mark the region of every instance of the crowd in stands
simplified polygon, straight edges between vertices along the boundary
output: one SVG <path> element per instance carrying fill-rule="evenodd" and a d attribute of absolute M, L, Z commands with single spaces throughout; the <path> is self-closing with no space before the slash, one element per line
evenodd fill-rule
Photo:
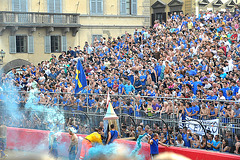
<path fill-rule="evenodd" d="M 103 37 L 99 39 L 95 38 L 92 43 L 86 42 L 84 46 L 71 47 L 60 54 L 52 54 L 50 59 L 43 61 L 36 65 L 32 64 L 22 66 L 20 72 L 14 69 L 8 74 L 3 74 L 1 78 L 2 83 L 1 87 L 4 88 L 4 82 L 11 81 L 21 92 L 17 102 L 20 107 L 24 107 L 29 95 L 27 91 L 37 87 L 40 93 L 37 103 L 48 106 L 59 106 L 64 110 L 75 112 L 80 111 L 102 113 L 106 112 L 106 95 L 99 94 L 105 94 L 110 91 L 112 105 L 117 114 L 122 113 L 141 117 L 146 116 L 150 117 L 155 116 L 171 118 L 172 114 L 184 118 L 187 116 L 198 119 L 213 119 L 221 117 L 223 122 L 227 124 L 233 122 L 240 117 L 240 31 L 239 27 L 240 17 L 240 11 L 236 8 L 233 13 L 228 10 L 225 12 L 200 11 L 199 15 L 179 14 L 175 13 L 168 17 L 167 21 L 160 23 L 157 19 L 153 27 L 143 27 L 140 29 L 136 28 L 132 33 L 127 33 L 118 37 Z M 197 148 L 204 148 L 204 136 L 201 143 L 198 135 L 192 134 L 183 129 L 176 135 L 177 139 L 173 141 L 171 138 L 166 138 L 164 127 L 160 133 L 161 141 L 168 143 L 175 143 L 180 146 L 183 145 L 182 140 L 185 146 Z M 79 94 L 74 94 L 75 82 L 75 68 L 79 58 L 85 71 L 88 84 Z M 213 145 L 207 144 L 214 150 L 219 140 L 219 136 L 212 137 L 210 134 L 208 139 L 215 139 Z M 225 146 L 230 143 L 228 139 L 223 139 L 222 145 Z M 127 126 L 123 126 L 127 130 L 134 130 Z M 138 134 L 135 131 L 127 134 Z M 240 140 L 238 135 L 236 139 Z"/>
<path fill-rule="evenodd" d="M 122 98 L 117 97 L 113 98 L 113 106 L 117 113 L 121 112 L 132 115 L 136 110 L 136 116 L 140 116 L 144 115 L 151 116 L 156 113 L 163 114 L 179 114 L 184 117 L 189 116 L 195 118 L 211 119 L 221 116 L 225 118 L 229 118 L 240 117 L 240 107 L 235 103 L 213 102 L 221 100 L 240 101 L 240 83 L 239 79 L 240 71 L 240 49 L 239 10 L 236 8 L 234 14 L 228 10 L 222 13 L 218 12 L 214 13 L 210 11 L 205 12 L 200 11 L 199 15 L 184 15 L 175 13 L 168 18 L 166 23 L 160 23 L 156 20 L 153 27 L 136 29 L 131 33 L 125 33 L 123 36 L 108 38 L 103 37 L 99 39 L 95 38 L 91 45 L 87 41 L 83 47 L 78 46 L 73 48 L 69 47 L 68 51 L 63 51 L 60 55 L 52 54 L 50 60 L 43 61 L 36 66 L 32 64 L 20 67 L 22 72 L 17 72 L 14 68 L 10 74 L 1 76 L 3 82 L 12 78 L 15 85 L 22 91 L 28 91 L 32 88 L 38 88 L 42 94 L 39 97 L 39 104 L 45 104 L 60 105 L 65 110 L 77 110 L 86 111 L 89 105 L 89 112 L 103 112 L 105 108 L 104 101 L 105 98 L 95 95 L 98 94 L 105 94 L 109 88 L 111 95 L 131 95 L 148 96 L 152 98 L 141 98 L 134 103 L 132 97 Z M 80 95 L 74 95 L 75 81 L 75 71 L 78 58 L 81 60 L 88 82 L 88 86 L 83 89 L 80 93 L 96 94 L 90 96 Z M 210 100 L 209 102 L 197 101 L 173 101 L 167 97 L 181 98 L 202 99 Z M 27 98 L 27 94 L 23 93 L 20 100 L 22 104 Z M 60 97 L 53 93 L 61 93 Z M 156 99 L 156 97 L 165 97 L 161 98 Z"/>
<path fill-rule="evenodd" d="M 185 147 L 199 149 L 205 149 L 215 151 L 219 151 L 227 153 L 234 153 L 239 154 L 240 148 L 239 150 L 240 145 L 239 140 L 240 140 L 240 136 L 239 134 L 233 135 L 231 131 L 225 131 L 224 134 L 220 135 L 216 134 L 215 136 L 209 131 L 207 131 L 206 135 L 201 136 L 195 133 L 191 132 L 192 131 L 186 128 L 188 127 L 184 127 L 180 130 L 177 126 L 174 133 L 173 127 L 166 126 L 164 123 L 162 127 L 160 127 L 158 123 L 154 123 L 151 129 L 149 125 L 142 126 L 144 124 L 140 124 L 137 128 L 136 132 L 135 132 L 130 128 L 129 130 L 124 128 L 126 128 L 126 126 L 122 126 L 123 128 L 122 136 L 127 138 L 130 134 L 131 135 L 137 134 L 137 136 L 142 135 L 144 136 L 142 140 L 143 142 L 147 142 L 149 137 L 153 138 L 155 132 L 159 135 L 159 141 L 160 141 L 165 144 L 178 146 L 179 147 Z"/>

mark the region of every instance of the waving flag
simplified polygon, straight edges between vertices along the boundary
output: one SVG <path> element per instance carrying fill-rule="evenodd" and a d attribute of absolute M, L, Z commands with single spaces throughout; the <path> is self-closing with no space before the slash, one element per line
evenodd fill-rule
<path fill-rule="evenodd" d="M 85 74 L 81 63 L 79 59 L 78 60 L 76 71 L 75 82 L 75 94 L 79 92 L 85 87 L 87 86 L 87 82 Z"/>

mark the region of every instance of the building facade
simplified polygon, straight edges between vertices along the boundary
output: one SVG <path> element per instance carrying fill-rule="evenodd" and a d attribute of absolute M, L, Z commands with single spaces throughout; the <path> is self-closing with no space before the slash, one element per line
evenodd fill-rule
<path fill-rule="evenodd" d="M 200 10 L 201 11 L 212 10 L 213 12 L 218 11 L 224 11 L 227 9 L 233 10 L 235 4 L 239 4 L 240 0 L 151 0 L 151 22 L 152 26 L 155 20 L 159 20 L 161 22 L 165 22 L 167 18 L 169 15 L 174 13 L 175 11 L 178 15 L 181 11 L 184 14 L 192 14 L 198 15 Z"/>
<path fill-rule="evenodd" d="M 99 38 L 102 37 L 114 37 L 122 35 L 126 32 L 134 33 L 133 32 L 135 28 L 140 28 L 143 26 L 150 26 L 150 4 L 149 0 L 118 0 L 114 1 L 108 0 L 1 0 L 0 5 L 0 48 L 6 52 L 2 64 L 2 65 L 6 73 L 11 68 L 16 68 L 22 65 L 32 63 L 36 65 L 39 62 L 43 60 L 48 60 L 52 54 L 58 55 L 62 51 L 66 51 L 69 45 L 73 47 L 79 45 L 83 47 L 85 41 L 92 42 L 95 37 Z"/>
<path fill-rule="evenodd" d="M 192 14 L 190 13 L 195 13 L 195 9 L 194 4 L 195 6 L 195 0 L 151 0 L 151 22 L 152 26 L 155 20 L 159 20 L 161 22 L 166 22 L 166 20 L 171 13 L 172 15 L 175 11 L 178 15 L 181 12 L 185 14 L 187 13 Z"/>
<path fill-rule="evenodd" d="M 232 10 L 233 11 L 235 5 L 239 3 L 240 1 L 240 0 L 199 0 L 198 2 L 197 9 L 197 13 L 201 10 L 212 10 L 213 12 L 218 11 L 226 11 L 226 9 Z"/>

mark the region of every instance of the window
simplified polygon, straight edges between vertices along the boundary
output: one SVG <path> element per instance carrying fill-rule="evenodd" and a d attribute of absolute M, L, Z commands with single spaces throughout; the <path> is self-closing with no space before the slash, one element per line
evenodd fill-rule
<path fill-rule="evenodd" d="M 48 8 L 48 12 L 53 13 L 62 13 L 62 0 L 48 0 L 47 3 Z M 54 15 L 53 17 L 54 23 L 62 23 L 63 20 L 61 15 Z"/>
<path fill-rule="evenodd" d="M 16 36 L 16 52 L 19 53 L 27 53 L 27 36 Z"/>
<path fill-rule="evenodd" d="M 10 53 L 34 53 L 34 40 L 33 36 L 18 35 L 16 36 L 9 36 L 9 44 L 10 50 L 9 48 Z"/>
<path fill-rule="evenodd" d="M 90 14 L 103 14 L 103 0 L 90 0 Z"/>
<path fill-rule="evenodd" d="M 92 45 L 94 43 L 95 39 L 96 38 L 99 42 L 100 38 L 102 38 L 102 35 L 92 35 Z"/>
<path fill-rule="evenodd" d="M 48 12 L 53 13 L 62 13 L 62 0 L 48 0 L 47 2 L 48 8 Z"/>
<path fill-rule="evenodd" d="M 125 15 L 137 15 L 137 0 L 120 0 L 120 14 Z"/>
<path fill-rule="evenodd" d="M 45 36 L 45 53 L 59 53 L 63 51 L 67 51 L 67 45 L 66 36 L 53 35 L 51 36 Z"/>
<path fill-rule="evenodd" d="M 28 0 L 12 0 L 12 9 L 13 11 L 22 12 L 27 12 L 28 10 Z M 18 22 L 27 22 L 28 20 L 27 14 L 18 14 Z"/>
<path fill-rule="evenodd" d="M 28 11 L 28 5 L 26 4 L 28 4 L 27 1 L 28 0 L 12 0 L 12 9 L 13 11 L 26 12 Z"/>
<path fill-rule="evenodd" d="M 61 37 L 59 36 L 51 36 L 51 53 L 57 52 L 61 52 L 60 48 L 61 44 L 60 46 L 61 42 Z"/>

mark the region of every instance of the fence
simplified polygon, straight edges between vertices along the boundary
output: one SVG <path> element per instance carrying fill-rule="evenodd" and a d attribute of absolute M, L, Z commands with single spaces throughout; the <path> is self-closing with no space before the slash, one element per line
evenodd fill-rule
<path fill-rule="evenodd" d="M 154 97 L 134 95 L 110 95 L 112 105 L 116 113 L 119 117 L 121 127 L 126 126 L 126 130 L 130 131 L 126 134 L 133 136 L 133 132 L 140 129 L 136 127 L 141 123 L 145 126 L 148 125 L 152 128 L 158 126 L 168 126 L 169 130 L 174 133 L 178 133 L 180 128 L 186 126 L 202 133 L 203 135 L 203 130 L 195 121 L 199 121 L 205 129 L 210 130 L 215 129 L 215 133 L 222 135 L 227 131 L 230 131 L 234 134 L 240 134 L 240 119 L 234 116 L 233 110 L 236 105 L 237 101 L 214 100 L 182 98 L 172 97 Z M 79 133 L 85 134 L 93 131 L 96 126 L 102 121 L 107 109 L 106 104 L 107 94 L 95 94 L 87 93 L 74 95 L 70 93 L 46 92 L 17 92 L 9 91 L 9 92 L 0 92 L 0 103 L 3 119 L 7 119 L 7 124 L 12 127 L 33 128 L 37 129 L 48 130 L 53 123 L 57 123 L 57 127 L 62 130 L 65 130 L 69 124 L 78 126 Z M 199 113 L 195 115 L 191 115 L 187 116 L 186 112 L 187 108 L 185 108 L 199 105 Z M 209 110 L 206 114 L 202 111 L 207 105 L 213 107 L 212 114 Z M 12 112 L 17 108 L 19 109 L 16 113 Z M 218 123 L 212 123 L 212 121 L 217 121 Z M 173 134 L 175 139 L 176 134 Z M 234 141 L 234 136 L 231 137 Z M 51 120 L 54 116 L 54 120 Z"/>

